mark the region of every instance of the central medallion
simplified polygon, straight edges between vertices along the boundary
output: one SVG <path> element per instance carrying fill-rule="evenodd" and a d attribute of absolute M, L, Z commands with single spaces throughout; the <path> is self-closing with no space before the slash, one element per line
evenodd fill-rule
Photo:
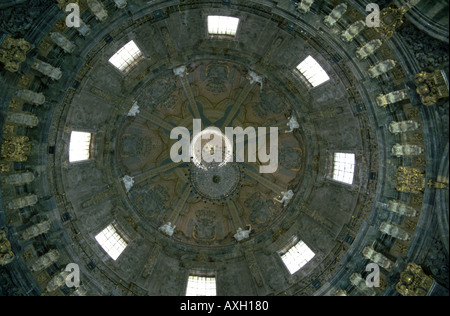
<path fill-rule="evenodd" d="M 196 167 L 206 170 L 212 168 L 222 167 L 233 160 L 232 154 L 233 146 L 231 141 L 217 128 L 213 127 L 210 127 L 196 134 L 193 138 L 190 149 L 192 161 Z"/>
<path fill-rule="evenodd" d="M 228 163 L 224 165 L 220 165 L 220 163 L 210 163 L 207 168 L 199 168 L 193 164 L 191 165 L 190 172 L 190 180 L 195 190 L 195 192 L 205 200 L 215 203 L 225 203 L 227 198 L 232 198 L 239 190 L 241 183 L 241 171 L 239 167 L 236 163 Z"/>

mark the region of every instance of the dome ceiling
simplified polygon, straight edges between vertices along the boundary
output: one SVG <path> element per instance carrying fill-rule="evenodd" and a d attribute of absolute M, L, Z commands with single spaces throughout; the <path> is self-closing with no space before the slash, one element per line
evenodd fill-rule
<path fill-rule="evenodd" d="M 48 6 L 57 18 L 41 13 L 42 22 L 37 30 L 22 29 L 14 33 L 32 43 L 19 72 L 4 72 L 6 112 L 2 143 L 2 228 L 16 258 L 4 265 L 21 271 L 22 282 L 32 284 L 34 294 L 145 295 L 185 295 L 188 275 L 215 276 L 218 295 L 393 295 L 405 293 L 395 288 L 409 262 L 420 264 L 445 293 L 449 267 L 439 263 L 448 257 L 448 244 L 440 240 L 448 233 L 448 205 L 448 145 L 445 152 L 447 125 L 438 117 L 448 115 L 448 85 L 431 106 L 425 106 L 416 90 L 418 72 L 448 67 L 448 56 L 442 58 L 442 32 L 428 30 L 427 38 L 437 45 L 427 67 L 421 67 L 406 45 L 419 30 L 405 19 L 403 27 L 394 30 L 393 38 L 367 26 L 347 41 L 339 35 L 356 21 L 365 19 L 364 4 L 347 0 L 348 8 L 334 27 L 327 27 L 322 21 L 341 1 L 316 1 L 306 13 L 290 1 L 174 1 L 131 1 L 122 9 L 119 1 L 102 1 L 104 10 L 81 0 L 81 19 L 90 26 L 89 35 L 65 26 L 64 0 L 58 6 L 43 1 L 41 8 Z M 266 151 L 277 150 L 277 171 L 262 174 L 261 167 L 268 164 L 260 156 L 250 157 L 251 142 L 245 142 L 244 161 L 239 161 L 236 151 L 222 164 L 197 161 L 194 152 L 188 161 L 174 161 L 171 151 L 181 140 L 170 133 L 182 127 L 194 138 L 198 118 L 203 130 L 215 126 L 222 132 L 220 149 L 201 142 L 203 158 L 219 149 L 227 153 L 227 141 L 238 144 L 238 139 L 225 137 L 227 127 L 255 130 L 254 142 L 258 154 L 263 151 L 262 136 L 271 146 L 270 128 L 278 128 L 277 145 Z M 213 36 L 208 33 L 207 17 L 213 14 L 240 18 L 235 36 Z M 300 240 L 314 253 L 307 264 L 292 274 L 282 257 Z M 328 75 L 328 80 L 315 88 L 296 67 L 310 55 Z M 113 55 L 132 40 L 139 50 L 137 60 L 123 72 L 110 62 Z M 55 280 L 70 262 L 81 266 L 81 286 L 77 291 Z M 85 160 L 74 162 L 70 158 L 73 131 L 89 135 Z M 338 153 L 355 157 L 349 183 L 335 180 Z M 367 276 L 366 265 L 374 261 L 381 266 L 381 286 L 366 288 L 359 281 Z M 124 246 L 115 258 L 100 241 L 107 227 L 114 231 Z M 36 59 L 62 69 L 61 79 L 54 80 L 42 75 Z M 35 115 L 40 125 L 12 123 L 11 112 Z M 376 77 L 367 71 L 387 59 L 395 65 Z M 39 92 L 46 97 L 42 105 L 26 96 L 17 91 Z M 377 40 L 382 44 L 377 49 L 364 46 Z M 441 249 L 445 255 L 441 261 L 432 256 Z M 46 268 L 35 268 L 45 255 Z M 403 96 L 395 100 L 389 99 L 391 91 Z M 63 34 L 67 41 L 55 39 L 55 33 Z M 414 24 L 421 22 L 414 10 Z"/>

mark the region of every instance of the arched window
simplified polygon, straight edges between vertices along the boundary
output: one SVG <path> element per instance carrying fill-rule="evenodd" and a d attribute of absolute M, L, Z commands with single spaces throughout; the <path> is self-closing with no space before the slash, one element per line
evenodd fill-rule
<path fill-rule="evenodd" d="M 142 52 L 139 49 L 134 41 L 130 41 L 125 45 L 110 58 L 109 62 L 115 66 L 116 68 L 125 73 L 127 72 L 135 65 L 139 62 L 143 56 Z"/>
<path fill-rule="evenodd" d="M 186 291 L 186 296 L 217 296 L 216 289 L 216 277 L 206 277 L 202 276 L 190 275 L 188 279 Z"/>
<path fill-rule="evenodd" d="M 235 36 L 236 34 L 239 23 L 239 18 L 227 16 L 223 16 L 210 15 L 208 18 L 208 33 L 211 35 L 222 35 Z"/>
<path fill-rule="evenodd" d="M 299 270 L 311 260 L 316 255 L 304 242 L 300 240 L 293 246 L 288 249 L 285 253 L 281 254 L 281 258 L 291 274 L 293 274 Z"/>
<path fill-rule="evenodd" d="M 320 65 L 312 56 L 309 56 L 304 60 L 296 67 L 300 72 L 305 79 L 313 86 L 311 87 L 316 87 L 330 79 L 328 75 L 325 71 Z"/>
<path fill-rule="evenodd" d="M 72 131 L 70 139 L 69 152 L 69 162 L 74 162 L 86 160 L 90 159 L 90 154 L 91 140 L 92 134 L 87 132 Z"/>
<path fill-rule="evenodd" d="M 108 226 L 98 234 L 94 237 L 100 245 L 108 254 L 115 261 L 125 249 L 127 247 L 127 243 L 119 234 L 113 224 L 111 224 Z"/>

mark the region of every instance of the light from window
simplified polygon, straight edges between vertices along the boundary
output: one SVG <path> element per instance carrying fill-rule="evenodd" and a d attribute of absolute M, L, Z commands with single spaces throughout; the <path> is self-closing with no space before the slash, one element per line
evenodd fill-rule
<path fill-rule="evenodd" d="M 280 256 L 291 274 L 293 274 L 296 272 L 309 262 L 316 255 L 303 241 L 299 241 L 284 254 Z"/>
<path fill-rule="evenodd" d="M 69 152 L 69 162 L 73 162 L 87 160 L 90 158 L 91 133 L 84 132 L 72 131 L 70 139 Z"/>
<path fill-rule="evenodd" d="M 108 254 L 113 260 L 116 260 L 124 250 L 126 248 L 127 244 L 123 238 L 118 234 L 113 224 L 111 224 L 107 227 L 97 235 L 96 234 L 95 238 L 100 245 Z"/>
<path fill-rule="evenodd" d="M 134 41 L 130 41 L 109 59 L 109 62 L 113 64 L 116 68 L 123 72 L 127 72 L 135 65 L 136 65 L 143 55 L 137 46 Z"/>
<path fill-rule="evenodd" d="M 333 176 L 334 180 L 348 184 L 352 184 L 353 182 L 355 163 L 355 155 L 350 153 L 334 153 Z"/>
<path fill-rule="evenodd" d="M 329 77 L 325 71 L 320 65 L 312 56 L 308 56 L 305 60 L 298 65 L 297 68 L 301 73 L 313 87 L 315 87 L 329 80 Z"/>
<path fill-rule="evenodd" d="M 239 22 L 239 18 L 232 17 L 226 16 L 208 16 L 208 33 L 212 35 L 226 35 L 235 36 L 236 34 Z"/>
<path fill-rule="evenodd" d="M 194 276 L 190 275 L 188 279 L 187 287 L 186 292 L 186 296 L 216 296 L 216 282 L 215 277 L 206 277 Z"/>

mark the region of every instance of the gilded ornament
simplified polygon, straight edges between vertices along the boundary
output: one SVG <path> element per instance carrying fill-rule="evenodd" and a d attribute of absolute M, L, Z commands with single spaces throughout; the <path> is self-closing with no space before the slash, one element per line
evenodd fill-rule
<path fill-rule="evenodd" d="M 434 282 L 433 278 L 430 277 L 425 274 L 420 266 L 412 262 L 410 262 L 407 266 L 406 270 L 400 274 L 400 281 L 396 284 L 396 289 L 401 295 L 406 296 L 426 296 L 431 288 Z"/>

